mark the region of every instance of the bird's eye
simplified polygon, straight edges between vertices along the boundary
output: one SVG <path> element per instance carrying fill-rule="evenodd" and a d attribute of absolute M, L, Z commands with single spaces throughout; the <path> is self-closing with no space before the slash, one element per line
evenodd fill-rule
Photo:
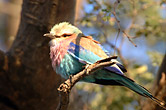
<path fill-rule="evenodd" d="M 71 34 L 64 34 L 61 36 L 66 37 L 71 36 Z"/>

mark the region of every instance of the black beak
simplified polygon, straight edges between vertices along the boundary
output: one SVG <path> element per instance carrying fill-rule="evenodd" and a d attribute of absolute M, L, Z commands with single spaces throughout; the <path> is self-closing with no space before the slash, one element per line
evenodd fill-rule
<path fill-rule="evenodd" d="M 55 36 L 49 33 L 47 33 L 42 36 L 48 37 L 52 39 L 56 37 Z"/>

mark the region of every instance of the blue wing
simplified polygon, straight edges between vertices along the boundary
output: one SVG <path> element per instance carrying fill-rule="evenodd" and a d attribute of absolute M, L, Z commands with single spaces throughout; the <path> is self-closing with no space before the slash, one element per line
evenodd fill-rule
<path fill-rule="evenodd" d="M 123 65 L 121 63 L 117 62 L 117 66 L 124 72 L 128 72 L 127 71 Z M 110 56 L 110 52 L 105 49 L 101 44 L 98 44 L 105 53 L 109 56 Z M 108 66 L 107 68 L 109 69 Z M 114 60 L 114 59 L 113 58 L 113 60 Z"/>
<path fill-rule="evenodd" d="M 91 64 L 92 64 L 99 60 L 103 59 L 102 58 L 90 51 L 86 49 L 81 46 L 79 46 L 75 44 L 72 42 L 71 42 L 68 49 L 68 53 L 78 60 L 80 60 L 78 61 L 84 64 L 88 64 L 86 63 Z M 117 65 L 112 66 L 103 68 L 106 69 L 112 72 L 123 75 L 123 73 Z"/>

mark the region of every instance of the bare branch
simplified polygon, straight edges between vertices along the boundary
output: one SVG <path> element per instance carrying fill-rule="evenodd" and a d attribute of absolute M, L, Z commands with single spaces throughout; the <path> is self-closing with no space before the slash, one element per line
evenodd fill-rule
<path fill-rule="evenodd" d="M 118 55 L 124 66 L 126 69 L 128 66 L 128 61 L 123 58 L 125 57 L 123 57 L 121 52 L 121 48 L 116 47 L 116 42 L 120 33 L 120 30 L 118 30 L 118 33 L 116 39 L 115 44 L 113 44 L 109 42 L 106 40 L 105 44 L 106 42 L 109 46 L 110 44 L 110 47 L 114 49 L 114 54 L 112 55 L 115 55 L 115 51 L 117 51 Z M 101 31 L 104 37 L 107 38 L 106 32 L 103 32 Z M 122 44 L 122 43 L 121 42 L 121 44 Z"/>
<path fill-rule="evenodd" d="M 152 92 L 154 96 L 160 99 L 163 99 L 165 102 L 166 98 L 165 100 L 166 94 L 166 68 L 165 70 L 166 64 L 166 54 L 165 54 L 159 69 L 158 71 L 156 80 L 152 88 L 153 91 Z M 142 105 L 142 110 L 159 110 L 163 109 L 158 105 L 156 104 L 154 105 L 155 104 L 152 105 L 148 104 L 152 102 L 151 100 L 147 100 L 143 103 L 141 103 Z"/>
<path fill-rule="evenodd" d="M 129 35 L 123 30 L 122 29 L 120 25 L 120 22 L 117 17 L 116 12 L 116 8 L 117 6 L 120 2 L 120 0 L 117 0 L 114 4 L 114 10 L 111 12 L 114 16 L 118 26 L 118 34 L 117 39 L 119 35 L 119 32 L 122 31 L 123 33 L 134 46 L 137 47 L 137 45 L 130 39 L 133 38 Z"/>
<path fill-rule="evenodd" d="M 127 68 L 128 66 L 128 61 L 122 56 L 121 49 L 117 47 L 113 44 L 107 41 L 105 42 L 109 44 L 107 45 L 109 45 L 116 50 L 121 61 L 124 67 Z"/>
<path fill-rule="evenodd" d="M 122 33 L 123 31 L 123 33 L 134 46 L 137 47 L 137 46 L 130 38 L 132 37 L 130 36 L 123 30 Z"/>
<path fill-rule="evenodd" d="M 0 50 L 0 70 L 8 70 L 8 59 L 4 52 Z"/>
<path fill-rule="evenodd" d="M 27 110 L 54 110 L 57 106 L 59 101 L 57 97 L 59 95 L 57 89 L 62 80 L 53 70 L 50 62 L 48 52 L 49 54 L 48 40 L 50 39 L 42 37 L 44 33 L 47 33 L 53 25 L 62 21 L 67 21 L 73 24 L 74 20 L 75 10 L 75 6 L 76 0 L 68 1 L 70 0 L 23 0 L 21 15 L 21 19 L 18 32 L 17 33 L 16 38 L 13 43 L 13 44 L 7 53 L 0 51 L 0 110 L 12 110 L 16 109 L 22 110 L 20 109 Z M 0 2 L 0 12 L 2 7 Z M 4 10 L 6 7 L 3 6 Z"/>
<path fill-rule="evenodd" d="M 69 79 L 68 79 L 63 83 L 60 85 L 58 89 L 60 98 L 60 102 L 58 107 L 57 110 L 66 110 L 67 108 L 67 106 L 69 102 L 69 94 L 73 86 L 80 80 L 84 77 L 89 75 L 102 68 L 113 65 L 114 64 L 116 63 L 114 62 L 112 62 L 111 59 L 116 59 L 117 57 L 118 56 L 113 56 L 102 60 L 100 60 L 95 63 L 90 65 L 91 64 L 87 64 L 83 70 L 75 75 L 69 77 Z"/>

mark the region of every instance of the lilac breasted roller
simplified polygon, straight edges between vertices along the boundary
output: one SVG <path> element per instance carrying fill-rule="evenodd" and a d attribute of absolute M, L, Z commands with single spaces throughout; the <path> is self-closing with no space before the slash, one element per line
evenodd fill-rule
<path fill-rule="evenodd" d="M 51 29 L 50 33 L 43 35 L 51 38 L 51 41 L 49 42 L 50 48 L 50 57 L 52 61 L 52 66 L 56 73 L 60 74 L 63 78 L 68 79 L 70 75 L 72 75 L 76 74 L 85 68 L 82 68 L 87 64 L 92 64 L 99 60 L 103 59 L 108 57 L 107 52 L 100 44 L 99 42 L 95 40 L 90 36 L 86 36 L 76 27 L 72 25 L 67 22 L 63 22 L 58 24 L 57 24 Z M 122 64 L 117 61 L 117 60 L 113 59 L 112 61 L 116 63 L 111 66 L 101 69 L 88 76 L 84 77 L 81 81 L 98 84 L 105 85 L 115 85 L 124 86 L 145 97 L 147 97 L 151 99 L 161 106 L 165 108 L 165 103 L 162 102 L 153 96 L 152 95 L 149 91 L 129 78 L 124 75 L 124 72 L 126 72 L 126 70 Z"/>

